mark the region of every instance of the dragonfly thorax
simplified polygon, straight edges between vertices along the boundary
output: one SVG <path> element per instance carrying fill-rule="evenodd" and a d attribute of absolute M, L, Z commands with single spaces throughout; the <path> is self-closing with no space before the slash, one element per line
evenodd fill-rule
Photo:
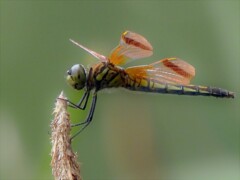
<path fill-rule="evenodd" d="M 72 86 L 74 89 L 79 90 L 80 90 L 86 86 L 86 81 L 87 77 L 86 77 L 87 75 L 85 74 L 87 74 L 85 69 L 83 65 L 80 64 L 76 64 L 74 65 L 70 68 L 71 69 L 67 71 L 67 77 L 66 77 L 68 84 Z"/>

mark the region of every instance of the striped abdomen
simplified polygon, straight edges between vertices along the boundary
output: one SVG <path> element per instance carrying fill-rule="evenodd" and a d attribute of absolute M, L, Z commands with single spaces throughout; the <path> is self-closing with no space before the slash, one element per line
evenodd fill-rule
<path fill-rule="evenodd" d="M 134 80 L 128 78 L 125 88 L 130 89 L 128 90 L 139 91 L 149 92 L 162 93 L 174 94 L 183 95 L 195 95 L 210 96 L 219 97 L 234 98 L 234 93 L 224 89 L 214 87 L 193 85 L 183 85 L 163 83 L 155 82 L 151 80 L 142 79 L 138 79 Z"/>

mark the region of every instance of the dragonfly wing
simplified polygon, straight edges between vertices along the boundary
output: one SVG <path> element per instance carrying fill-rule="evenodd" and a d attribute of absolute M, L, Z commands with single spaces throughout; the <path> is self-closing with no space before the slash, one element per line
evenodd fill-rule
<path fill-rule="evenodd" d="M 184 61 L 178 58 L 167 58 L 156 62 L 149 65 L 131 67 L 126 69 L 127 74 L 133 79 L 139 78 L 140 79 L 144 79 L 153 80 L 160 83 L 169 83 L 186 85 L 190 83 L 191 79 L 195 76 L 195 68 L 191 65 Z"/>
<path fill-rule="evenodd" d="M 119 45 L 112 51 L 109 57 L 109 61 L 114 64 L 117 65 L 122 65 L 130 62 L 133 60 L 151 56 L 153 52 L 152 53 L 153 49 L 150 43 L 142 36 L 136 33 L 128 31 L 126 31 L 122 34 Z"/>
<path fill-rule="evenodd" d="M 103 55 L 100 54 L 94 51 L 89 49 L 75 41 L 71 39 L 70 40 L 71 42 L 79 47 L 83 49 L 98 59 L 105 62 L 108 61 L 108 58 Z"/>

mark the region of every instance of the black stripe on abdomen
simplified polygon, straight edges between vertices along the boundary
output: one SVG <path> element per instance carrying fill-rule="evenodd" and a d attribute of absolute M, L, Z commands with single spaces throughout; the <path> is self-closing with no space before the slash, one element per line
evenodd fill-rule
<path fill-rule="evenodd" d="M 198 96 L 196 95 L 205 96 L 210 96 L 219 97 L 224 98 L 222 97 L 230 98 L 234 98 L 234 93 L 224 89 L 214 87 L 210 87 L 193 85 L 183 85 L 171 84 L 167 84 L 150 81 L 147 86 L 137 86 L 129 85 L 131 86 L 126 86 L 127 89 L 135 91 L 151 92 L 158 93 L 174 94 L 183 95 L 187 95 Z"/>

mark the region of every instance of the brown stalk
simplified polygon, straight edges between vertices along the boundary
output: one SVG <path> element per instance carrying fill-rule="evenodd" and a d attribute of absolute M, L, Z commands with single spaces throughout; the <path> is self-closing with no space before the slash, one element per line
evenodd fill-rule
<path fill-rule="evenodd" d="M 70 116 L 68 112 L 67 111 L 67 104 L 66 97 L 64 97 L 63 92 L 62 92 L 57 99 L 55 105 L 54 112 L 53 110 L 54 117 L 53 121 L 51 123 L 51 140 L 52 146 L 51 153 L 52 159 L 51 163 L 52 169 L 52 173 L 55 179 L 56 180 L 82 180 L 81 176 L 80 175 L 80 166 L 78 162 L 77 161 L 77 156 L 73 151 L 71 145 L 71 141 L 70 132 L 71 128 L 70 123 Z"/>

